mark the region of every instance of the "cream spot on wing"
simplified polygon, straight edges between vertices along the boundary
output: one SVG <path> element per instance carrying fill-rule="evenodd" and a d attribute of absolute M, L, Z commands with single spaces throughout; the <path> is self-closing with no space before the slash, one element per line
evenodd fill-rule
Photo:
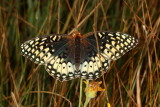
<path fill-rule="evenodd" d="M 100 61 L 98 57 L 95 57 L 95 61 L 96 61 L 98 67 L 101 67 L 101 65 Z"/>
<path fill-rule="evenodd" d="M 23 48 L 27 49 L 29 46 L 27 45 Z"/>
<path fill-rule="evenodd" d="M 33 53 L 35 50 L 36 49 L 32 49 L 31 52 Z"/>
<path fill-rule="evenodd" d="M 31 41 L 30 44 L 32 45 L 34 41 Z"/>
<path fill-rule="evenodd" d="M 43 38 L 42 41 L 46 40 L 48 38 Z"/>
<path fill-rule="evenodd" d="M 39 45 L 45 44 L 44 43 L 44 42 L 40 42 Z"/>
<path fill-rule="evenodd" d="M 58 36 L 54 36 L 53 39 L 53 41 L 55 41 L 57 37 Z"/>
<path fill-rule="evenodd" d="M 58 68 L 57 72 L 61 71 L 60 70 L 60 68 L 58 66 L 59 70 Z M 60 77 L 60 74 L 55 75 L 58 77 Z"/>
<path fill-rule="evenodd" d="M 45 62 L 41 60 L 40 63 L 44 63 Z"/>
<path fill-rule="evenodd" d="M 94 71 L 97 71 L 98 69 L 97 63 L 95 62 L 93 63 L 94 69 Z"/>
<path fill-rule="evenodd" d="M 115 48 L 112 48 L 111 51 L 112 52 L 115 54 L 116 50 Z"/>
<path fill-rule="evenodd" d="M 112 34 L 107 34 L 110 36 L 115 36 Z"/>
<path fill-rule="evenodd" d="M 53 68 L 56 69 L 57 69 L 58 66 L 60 61 L 60 58 L 58 58 L 53 65 Z"/>
<path fill-rule="evenodd" d="M 60 37 L 59 35 L 57 41 L 59 41 L 61 39 L 61 35 Z"/>
<path fill-rule="evenodd" d="M 128 43 L 132 43 L 131 42 L 128 38 L 127 41 Z"/>
<path fill-rule="evenodd" d="M 100 58 L 101 60 L 100 61 L 104 62 L 105 61 L 104 57 L 101 56 Z"/>
<path fill-rule="evenodd" d="M 125 51 L 121 50 L 120 49 L 120 53 L 123 53 Z"/>
<path fill-rule="evenodd" d="M 33 54 L 32 56 L 33 60 L 35 57 Z"/>
<path fill-rule="evenodd" d="M 88 72 L 94 72 L 93 69 L 94 71 L 93 66 L 93 62 L 91 60 L 89 63 L 88 69 L 89 67 Z"/>
<path fill-rule="evenodd" d="M 32 48 L 28 48 L 27 51 L 29 52 L 31 49 Z"/>
<path fill-rule="evenodd" d="M 44 49 L 46 53 L 47 52 L 49 51 L 49 48 L 46 48 Z"/>
<path fill-rule="evenodd" d="M 110 45 L 108 44 L 104 45 L 109 49 L 110 49 Z"/>
<path fill-rule="evenodd" d="M 67 65 L 68 72 L 70 72 L 74 73 L 73 64 L 72 66 L 71 62 L 68 62 Z"/>
<path fill-rule="evenodd" d="M 82 65 L 82 71 L 86 71 L 87 73 L 88 69 L 88 62 L 86 60 Z"/>
<path fill-rule="evenodd" d="M 50 50 L 53 52 L 54 52 L 54 49 Z"/>
<path fill-rule="evenodd" d="M 118 36 L 120 36 L 120 33 L 118 32 L 115 34 Z"/>
<path fill-rule="evenodd" d="M 45 55 L 44 54 L 42 51 L 38 56 L 41 58 Z"/>
<path fill-rule="evenodd" d="M 122 35 L 122 38 L 125 39 L 126 38 L 125 35 Z"/>
<path fill-rule="evenodd" d="M 123 47 L 124 47 L 124 44 L 122 43 L 119 44 Z"/>
<path fill-rule="evenodd" d="M 40 46 L 40 50 L 43 50 L 43 46 Z"/>
<path fill-rule="evenodd" d="M 51 57 L 51 54 L 49 52 L 46 57 L 46 54 L 43 58 L 45 62 Z"/>
<path fill-rule="evenodd" d="M 66 73 L 68 73 L 67 68 L 67 67 L 66 63 L 62 63 L 62 73 L 68 74 Z"/>
<path fill-rule="evenodd" d="M 51 69 L 52 68 L 51 65 L 48 65 L 48 68 Z"/>
<path fill-rule="evenodd" d="M 109 64 L 105 63 L 104 62 L 104 66 L 107 66 Z"/>
<path fill-rule="evenodd" d="M 36 38 L 35 41 L 39 41 L 39 38 Z"/>
<path fill-rule="evenodd" d="M 107 59 L 110 59 L 108 55 L 103 53 L 100 54 Z"/>
<path fill-rule="evenodd" d="M 100 33 L 98 33 L 98 35 L 101 39 L 102 38 L 102 34 Z"/>
<path fill-rule="evenodd" d="M 104 51 L 105 55 L 106 53 L 109 57 L 110 59 L 112 55 L 112 54 L 109 50 L 108 52 L 106 48 Z"/>
<path fill-rule="evenodd" d="M 119 50 L 120 48 L 119 44 L 118 46 L 117 44 L 116 49 Z"/>
<path fill-rule="evenodd" d="M 117 57 L 121 54 L 118 53 L 116 53 L 116 57 Z"/>
<path fill-rule="evenodd" d="M 50 64 L 54 64 L 54 63 L 57 58 L 56 56 L 54 59 L 53 57 L 50 61 Z"/>
<path fill-rule="evenodd" d="M 112 40 L 117 40 L 113 37 L 111 37 Z"/>
<path fill-rule="evenodd" d="M 35 45 L 39 44 L 39 42 L 35 42 Z"/>
<path fill-rule="evenodd" d="M 116 43 L 117 42 L 113 41 L 110 43 L 114 46 Z"/>
<path fill-rule="evenodd" d="M 128 43 L 126 42 L 123 43 L 126 45 L 128 45 Z"/>
<path fill-rule="evenodd" d="M 38 55 L 39 53 L 39 51 L 37 49 L 35 52 L 35 55 Z"/>
<path fill-rule="evenodd" d="M 36 61 L 39 62 L 39 58 L 36 58 Z"/>
<path fill-rule="evenodd" d="M 119 40 L 120 40 L 120 37 L 118 36 L 115 37 Z"/>

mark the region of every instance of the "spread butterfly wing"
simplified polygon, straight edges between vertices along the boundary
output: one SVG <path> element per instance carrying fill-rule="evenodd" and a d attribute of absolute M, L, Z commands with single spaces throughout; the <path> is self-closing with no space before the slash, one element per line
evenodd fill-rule
<path fill-rule="evenodd" d="M 64 35 L 56 34 L 58 35 L 49 35 L 37 37 L 31 40 L 27 41 L 21 45 L 22 52 L 23 56 L 25 56 L 31 60 L 32 61 L 38 64 L 45 64 L 49 62 L 52 58 L 62 52 L 60 51 L 63 50 L 65 47 L 66 49 L 67 40 L 65 38 L 68 36 Z"/>
<path fill-rule="evenodd" d="M 89 33 L 83 36 L 85 37 L 85 38 L 88 42 L 88 46 L 90 47 L 90 51 L 88 52 L 85 51 L 88 56 L 87 55 L 86 59 L 81 62 L 80 70 L 81 74 L 81 77 L 86 79 L 90 79 L 90 80 L 98 78 L 102 75 L 102 72 L 106 72 L 108 70 L 110 63 L 111 60 L 115 60 L 119 58 L 125 54 L 127 52 L 133 48 L 138 44 L 138 41 L 133 37 L 124 33 L 116 32 L 98 32 L 94 33 Z"/>
<path fill-rule="evenodd" d="M 46 71 L 53 77 L 61 81 L 73 79 L 80 76 L 81 75 L 78 75 L 77 71 L 75 71 L 73 55 L 74 54 L 73 49 L 75 48 L 72 48 L 68 49 L 68 41 L 67 36 L 69 35 L 64 35 L 56 34 L 54 35 L 49 35 L 45 36 L 37 37 L 31 40 L 27 41 L 21 45 L 22 53 L 22 54 L 28 58 L 32 61 L 38 64 L 44 64 L 45 66 Z"/>
<path fill-rule="evenodd" d="M 60 81 L 65 81 L 80 77 L 80 72 L 76 70 L 75 65 L 74 58 L 73 60 L 74 52 L 74 45 L 72 48 L 68 49 L 67 48 L 57 56 L 51 59 L 49 63 L 46 64 L 46 68 L 45 66 L 47 72 L 53 77 Z"/>
<path fill-rule="evenodd" d="M 105 57 L 106 59 L 111 60 L 115 60 L 119 58 L 125 54 L 125 53 L 129 51 L 133 48 L 138 44 L 138 40 L 137 40 L 133 37 L 127 34 L 119 32 L 97 32 L 95 33 L 85 34 L 88 35 L 86 39 L 92 44 L 92 45 L 97 44 L 96 39 L 97 39 L 99 48 L 101 55 Z"/>
<path fill-rule="evenodd" d="M 98 53 L 98 51 L 96 47 L 96 44 L 92 45 L 91 41 L 88 41 L 87 46 L 88 47 L 81 47 L 81 59 L 82 59 L 80 63 L 80 67 L 79 67 L 81 78 L 92 80 L 94 80 L 100 77 L 101 75 L 102 77 L 102 73 L 107 71 L 109 67 L 110 63 L 110 60 L 107 59 Z"/>
<path fill-rule="evenodd" d="M 100 77 L 101 75 L 102 77 L 102 73 L 107 71 L 108 69 L 110 64 L 110 60 L 105 59 L 104 57 L 100 55 L 100 57 L 97 53 L 97 55 L 89 57 L 82 62 L 81 63 L 80 69 L 81 75 L 81 77 L 85 79 L 94 80 Z"/>

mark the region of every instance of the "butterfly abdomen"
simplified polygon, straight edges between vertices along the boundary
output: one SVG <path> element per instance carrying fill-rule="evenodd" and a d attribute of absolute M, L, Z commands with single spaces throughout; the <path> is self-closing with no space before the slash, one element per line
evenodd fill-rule
<path fill-rule="evenodd" d="M 80 41 L 81 43 L 80 39 L 82 39 L 78 36 L 76 36 L 75 39 L 75 44 L 74 42 L 75 48 L 75 49 L 74 53 L 75 51 L 74 56 L 76 69 L 78 71 L 79 70 L 80 62 L 81 54 L 80 56 L 81 49 L 81 45 Z"/>

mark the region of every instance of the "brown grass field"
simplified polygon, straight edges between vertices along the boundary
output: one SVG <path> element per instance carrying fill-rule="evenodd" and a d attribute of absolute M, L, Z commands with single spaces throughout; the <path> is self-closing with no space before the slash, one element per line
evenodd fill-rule
<path fill-rule="evenodd" d="M 160 107 L 160 0 L 0 0 L 0 107 L 86 107 L 84 106 L 93 107 Z M 95 81 L 103 83 L 99 86 L 105 91 L 99 91 L 95 97 L 88 101 L 90 104 L 86 104 L 86 95 L 85 87 L 89 87 L 82 81 L 85 81 L 79 78 L 64 82 L 60 82 L 50 76 L 45 70 L 44 66 L 39 66 L 26 58 L 22 55 L 20 46 L 24 42 L 40 35 L 55 34 L 70 34 L 75 28 L 82 34 L 95 31 L 118 31 L 127 33 L 138 39 L 139 43 L 136 47 L 117 60 L 112 62 L 108 71 L 100 78 Z"/>

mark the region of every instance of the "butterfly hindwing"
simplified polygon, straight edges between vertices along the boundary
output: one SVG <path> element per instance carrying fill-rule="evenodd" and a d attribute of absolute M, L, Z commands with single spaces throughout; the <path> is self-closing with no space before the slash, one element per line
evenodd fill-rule
<path fill-rule="evenodd" d="M 73 59 L 74 59 L 74 53 L 73 49 L 74 45 L 73 46 L 71 49 L 67 49 L 67 48 L 63 50 L 60 54 L 51 59 L 50 62 L 49 62 L 45 65 L 46 67 L 46 71 L 53 77 L 60 81 L 65 81 L 70 80 L 76 78 L 78 78 L 80 76 L 80 72 L 76 70 L 75 65 L 75 63 Z"/>
<path fill-rule="evenodd" d="M 47 64 L 46 65 L 46 70 L 50 75 L 58 80 L 63 81 L 70 80 L 78 77 L 81 75 L 78 75 L 78 71 L 75 70 L 74 64 L 70 61 L 65 60 L 62 58 L 57 57 L 57 60 L 56 58 L 52 60 Z"/>
<path fill-rule="evenodd" d="M 102 77 L 102 73 L 107 71 L 109 67 L 110 63 L 110 60 L 108 60 L 101 56 L 93 56 L 91 57 L 90 57 L 82 62 L 80 67 L 81 77 L 85 79 L 94 80 L 100 77 L 101 75 Z"/>

